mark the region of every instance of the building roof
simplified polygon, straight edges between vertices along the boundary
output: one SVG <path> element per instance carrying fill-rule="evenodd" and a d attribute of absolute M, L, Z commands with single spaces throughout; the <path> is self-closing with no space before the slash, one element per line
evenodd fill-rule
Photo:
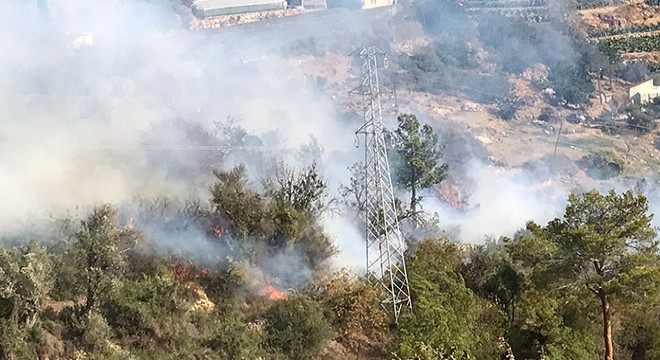
<path fill-rule="evenodd" d="M 629 90 L 633 88 L 646 83 L 653 80 L 652 78 L 648 78 L 648 79 L 635 83 L 632 84 L 627 87 Z"/>
<path fill-rule="evenodd" d="M 195 7 L 200 10 L 204 10 L 224 8 L 228 8 L 244 6 L 257 5 L 271 4 L 276 3 L 283 3 L 287 0 L 197 0 L 194 4 Z"/>

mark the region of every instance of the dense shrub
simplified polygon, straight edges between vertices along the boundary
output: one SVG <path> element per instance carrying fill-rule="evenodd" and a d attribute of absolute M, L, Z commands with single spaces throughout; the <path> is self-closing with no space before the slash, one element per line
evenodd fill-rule
<path fill-rule="evenodd" d="M 263 353 L 263 338 L 261 334 L 248 326 L 241 318 L 240 314 L 235 308 L 221 314 L 221 322 L 217 325 L 210 338 L 206 341 L 205 345 L 210 348 L 224 359 L 255 359 L 260 357 Z"/>
<path fill-rule="evenodd" d="M 160 277 L 150 277 L 140 281 L 125 281 L 102 307 L 102 311 L 108 323 L 119 336 L 132 336 L 149 333 L 155 333 L 157 329 L 157 324 L 168 316 L 177 312 L 176 301 L 176 286 L 171 279 Z"/>
<path fill-rule="evenodd" d="M 654 130 L 658 124 L 656 120 L 660 115 L 660 98 L 654 98 L 651 102 L 643 105 L 637 104 L 632 104 L 623 109 L 623 111 L 626 116 L 626 120 L 629 128 L 634 131 L 641 133 L 648 133 Z"/>
<path fill-rule="evenodd" d="M 650 74 L 648 67 L 644 62 L 638 61 L 629 61 L 622 64 L 616 70 L 616 76 L 626 81 L 636 83 L 647 79 Z"/>
<path fill-rule="evenodd" d="M 266 321 L 266 341 L 272 347 L 279 350 L 293 360 L 304 360 L 309 359 L 319 352 L 331 333 L 331 327 L 329 323 L 324 317 L 322 308 L 317 302 L 301 297 L 275 302 L 267 311 L 264 316 Z"/>
<path fill-rule="evenodd" d="M 596 153 L 592 153 L 584 156 L 577 162 L 578 166 L 582 167 L 590 177 L 603 180 L 618 176 L 621 174 L 624 168 L 623 162 L 617 156 L 610 152 L 600 152 Z"/>

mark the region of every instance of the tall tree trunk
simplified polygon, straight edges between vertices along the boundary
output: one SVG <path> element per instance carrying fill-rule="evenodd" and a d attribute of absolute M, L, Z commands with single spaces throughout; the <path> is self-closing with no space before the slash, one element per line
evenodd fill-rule
<path fill-rule="evenodd" d="M 411 211 L 413 215 L 416 214 L 417 201 L 416 192 L 416 188 L 414 184 L 411 188 Z"/>
<path fill-rule="evenodd" d="M 86 299 L 85 304 L 83 308 L 83 313 L 86 317 L 90 317 L 92 309 L 94 308 L 96 301 L 96 292 L 92 285 L 90 281 L 88 279 L 88 283 L 86 293 Z"/>
<path fill-rule="evenodd" d="M 511 307 L 510 322 L 511 326 L 515 321 L 515 297 L 513 297 L 511 301 Z"/>
<path fill-rule="evenodd" d="M 19 315 L 17 301 L 13 301 L 11 305 L 13 307 L 12 308 L 10 316 L 11 321 L 15 324 L 18 325 L 19 321 Z"/>
<path fill-rule="evenodd" d="M 599 296 L 601 303 L 601 308 L 603 316 L 603 335 L 605 347 L 605 360 L 613 360 L 613 350 L 612 327 L 611 320 L 610 307 L 609 302 L 605 293 L 600 289 Z"/>

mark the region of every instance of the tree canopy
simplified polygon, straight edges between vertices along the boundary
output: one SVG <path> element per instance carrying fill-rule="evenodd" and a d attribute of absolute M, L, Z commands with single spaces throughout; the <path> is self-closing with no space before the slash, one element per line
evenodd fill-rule
<path fill-rule="evenodd" d="M 652 215 L 648 214 L 648 201 L 643 195 L 635 195 L 631 190 L 621 194 L 611 191 L 605 195 L 593 191 L 579 195 L 570 194 L 564 216 L 550 221 L 544 228 L 532 222 L 526 226 L 530 233 L 509 244 L 512 254 L 532 268 L 535 276 L 542 277 L 546 283 L 567 287 L 583 286 L 596 297 L 602 315 L 603 337 L 605 345 L 605 359 L 610 360 L 614 358 L 614 345 L 612 329 L 612 304 L 615 299 L 643 299 L 649 296 L 658 296 L 657 282 L 660 278 L 660 258 L 656 231 L 651 225 Z"/>
<path fill-rule="evenodd" d="M 391 323 L 378 289 L 361 275 L 336 270 L 328 263 L 334 247 L 319 221 L 326 207 L 325 182 L 313 168 L 282 168 L 261 181 L 262 188 L 250 182 L 244 167 L 218 171 L 207 204 L 195 202 L 145 201 L 129 216 L 109 203 L 90 210 L 81 221 L 59 221 L 52 240 L 0 247 L 0 359 L 48 358 L 55 359 L 166 359 L 199 358 L 215 360 L 234 359 L 341 359 L 357 357 L 367 359 L 558 359 L 562 360 L 614 358 L 625 360 L 655 358 L 660 352 L 660 328 L 656 320 L 660 311 L 658 243 L 646 197 L 632 192 L 602 194 L 595 191 L 569 196 L 564 214 L 543 226 L 530 222 L 511 239 L 492 239 L 481 245 L 458 243 L 429 228 L 427 234 L 438 235 L 421 240 L 411 239 L 406 255 L 413 309 L 402 313 L 397 324 Z M 161 235 L 141 230 L 159 222 L 182 247 L 189 247 L 190 236 L 205 237 L 204 253 L 155 252 L 154 243 Z"/>
<path fill-rule="evenodd" d="M 447 174 L 448 166 L 442 163 L 443 148 L 438 142 L 438 136 L 434 132 L 431 126 L 427 124 L 421 125 L 415 115 L 403 114 L 398 117 L 398 127 L 394 132 L 397 143 L 394 165 L 396 183 L 411 192 L 410 207 L 413 214 L 417 212 L 418 205 L 422 198 L 418 192 L 444 180 Z"/>

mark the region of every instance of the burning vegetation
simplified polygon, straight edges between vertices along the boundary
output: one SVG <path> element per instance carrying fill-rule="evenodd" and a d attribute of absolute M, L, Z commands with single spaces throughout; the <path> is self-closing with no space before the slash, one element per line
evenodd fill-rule
<path fill-rule="evenodd" d="M 266 297 L 271 300 L 275 301 L 278 300 L 282 300 L 286 299 L 286 298 L 285 294 L 274 287 L 270 285 L 267 285 L 260 290 L 259 289 L 259 294 L 262 296 Z"/>
<path fill-rule="evenodd" d="M 235 29 L 205 37 L 170 27 L 181 19 L 163 2 L 90 2 L 50 0 L 50 19 L 32 17 L 30 2 L 0 2 L 0 99 L 0 136 L 9 146 L 0 146 L 0 270 L 0 359 L 286 359 L 513 359 L 651 359 L 660 354 L 660 261 L 656 230 L 659 193 L 654 179 L 621 181 L 623 176 L 658 172 L 660 149 L 653 149 L 660 101 L 625 106 L 627 83 L 650 76 L 654 65 L 625 59 L 654 59 L 659 28 L 656 15 L 626 23 L 609 17 L 616 6 L 579 15 L 617 25 L 574 29 L 572 9 L 606 5 L 600 0 L 575 0 L 555 15 L 554 3 L 542 0 L 422 1 L 395 12 L 330 11 L 311 19 L 302 14 L 278 26 L 254 23 L 249 37 Z M 381 80 L 397 82 L 397 110 L 414 109 L 419 115 L 402 114 L 393 128 L 397 138 L 391 153 L 398 216 L 409 246 L 405 254 L 413 305 L 395 325 L 379 300 L 383 295 L 363 277 L 335 268 L 364 263 L 363 166 L 351 140 L 361 119 L 345 96 L 351 60 L 344 56 L 356 43 L 376 39 L 398 39 L 409 46 L 392 45 L 391 72 Z M 636 13 L 657 10 L 651 0 L 632 6 Z M 248 19 L 235 17 L 216 19 L 223 25 L 273 17 Z M 321 37 L 322 31 L 339 24 L 346 29 Z M 631 188 L 636 191 L 607 192 L 608 188 Z M 286 9 L 272 16 L 306 11 Z M 241 116 L 222 123 L 228 112 Z M 35 139 L 35 130 L 53 136 Z M 95 34 L 83 36 L 70 43 L 71 34 Z M 59 209 L 76 209 L 60 217 Z"/>
<path fill-rule="evenodd" d="M 214 226 L 214 227 L 210 229 L 214 237 L 220 238 L 229 234 L 229 232 L 221 227 L 219 226 Z"/>

